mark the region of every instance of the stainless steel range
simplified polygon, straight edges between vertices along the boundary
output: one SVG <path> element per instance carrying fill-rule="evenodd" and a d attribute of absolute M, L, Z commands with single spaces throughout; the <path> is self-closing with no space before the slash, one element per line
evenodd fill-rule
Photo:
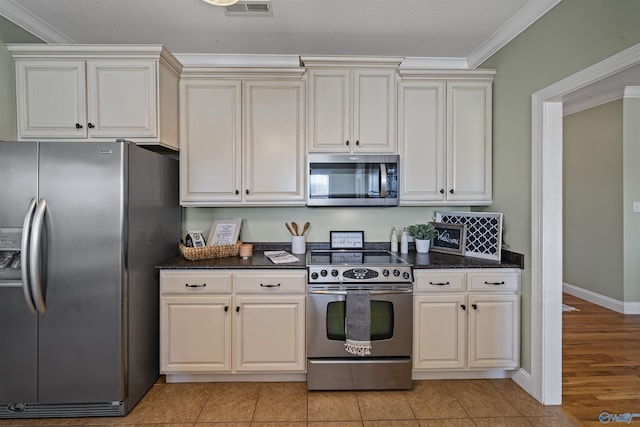
<path fill-rule="evenodd" d="M 307 384 L 309 390 L 411 389 L 413 319 L 412 286 L 413 278 L 411 265 L 389 251 L 355 250 L 322 250 L 307 253 L 308 281 L 307 314 Z M 358 298 L 362 304 L 364 297 L 368 314 L 364 322 L 367 328 L 370 348 L 365 354 L 352 354 L 345 345 L 350 337 L 346 326 L 352 324 L 353 308 Z"/>

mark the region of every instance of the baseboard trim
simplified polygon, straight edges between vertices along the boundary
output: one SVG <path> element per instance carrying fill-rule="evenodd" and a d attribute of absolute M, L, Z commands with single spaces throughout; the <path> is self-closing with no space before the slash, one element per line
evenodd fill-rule
<path fill-rule="evenodd" d="M 476 371 L 472 370 L 460 370 L 454 371 L 448 370 L 440 371 L 436 370 L 418 371 L 414 370 L 412 373 L 412 380 L 436 380 L 447 379 L 451 380 L 458 379 L 497 379 L 510 378 L 511 374 L 511 371 L 503 370 L 480 370 Z"/>
<path fill-rule="evenodd" d="M 582 299 L 605 308 L 615 311 L 622 314 L 640 314 L 640 302 L 624 302 L 572 285 L 567 283 L 563 283 L 563 292 Z"/>
<path fill-rule="evenodd" d="M 521 387 L 525 391 L 529 394 L 531 394 L 532 387 L 532 383 L 531 374 L 521 368 L 517 371 L 513 372 L 511 377 L 513 381 Z"/>

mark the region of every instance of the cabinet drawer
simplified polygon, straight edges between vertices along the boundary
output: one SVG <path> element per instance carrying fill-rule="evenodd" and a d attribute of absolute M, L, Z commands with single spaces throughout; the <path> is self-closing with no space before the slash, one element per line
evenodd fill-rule
<path fill-rule="evenodd" d="M 472 272 L 468 273 L 468 290 L 472 291 L 515 292 L 519 291 L 519 272 L 491 271 L 483 271 L 481 272 Z"/>
<path fill-rule="evenodd" d="M 226 272 L 222 272 L 184 271 L 166 271 L 162 270 L 160 274 L 160 290 L 161 294 L 187 294 L 192 293 L 209 294 L 232 293 L 232 275 Z"/>
<path fill-rule="evenodd" d="M 272 272 L 258 271 L 256 272 L 248 272 L 236 273 L 234 276 L 234 287 L 236 293 L 258 293 L 262 294 L 273 293 L 305 293 L 306 287 L 306 273 L 301 271 L 297 272 Z"/>
<path fill-rule="evenodd" d="M 465 272 L 444 272 L 440 271 L 436 272 L 428 271 L 414 271 L 415 283 L 414 292 L 439 292 L 464 291 L 465 287 Z"/>

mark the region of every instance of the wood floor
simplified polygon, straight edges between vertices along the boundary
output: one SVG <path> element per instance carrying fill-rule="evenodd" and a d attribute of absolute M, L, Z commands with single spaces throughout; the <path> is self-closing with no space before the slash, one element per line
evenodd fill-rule
<path fill-rule="evenodd" d="M 564 303 L 581 311 L 563 311 L 563 402 L 562 409 L 572 415 L 575 421 L 584 426 L 601 426 L 608 420 L 610 425 L 640 425 L 640 315 L 623 315 L 566 294 L 562 297 Z M 617 419 L 609 418 L 604 413 L 602 423 L 599 418 L 603 412 L 623 416 Z M 630 423 L 626 423 L 628 414 L 635 415 Z"/>

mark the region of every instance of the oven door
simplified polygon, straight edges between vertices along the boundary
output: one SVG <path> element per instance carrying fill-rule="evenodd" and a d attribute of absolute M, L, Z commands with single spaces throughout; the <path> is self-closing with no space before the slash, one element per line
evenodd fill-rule
<path fill-rule="evenodd" d="M 410 288 L 406 290 L 371 290 L 371 355 L 365 358 L 407 356 L 412 355 L 412 339 L 413 315 L 412 292 Z M 307 301 L 307 357 L 312 358 L 358 358 L 345 351 L 345 303 L 349 290 L 317 290 L 309 289 Z"/>

